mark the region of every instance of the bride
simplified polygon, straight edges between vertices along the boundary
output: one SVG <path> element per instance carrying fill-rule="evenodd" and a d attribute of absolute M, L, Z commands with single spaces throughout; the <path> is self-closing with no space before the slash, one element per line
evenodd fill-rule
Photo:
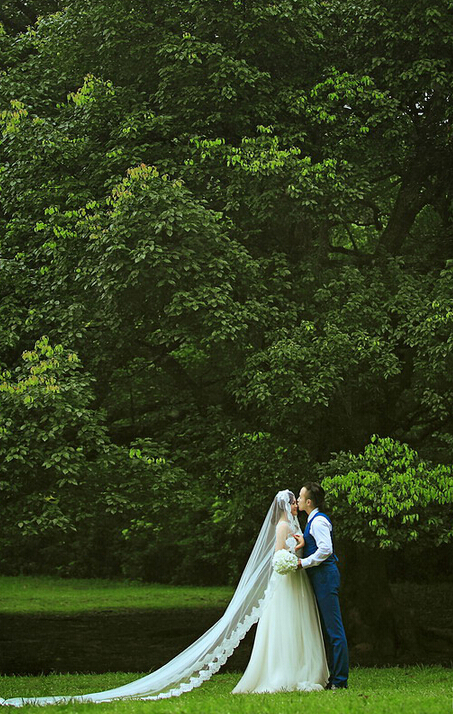
<path fill-rule="evenodd" d="M 232 598 L 222 617 L 194 643 L 158 670 L 128 684 L 101 692 L 71 696 L 23 697 L 0 701 L 1 704 L 19 707 L 29 703 L 42 705 L 72 702 L 103 702 L 124 699 L 156 700 L 178 696 L 201 685 L 220 669 L 254 623 L 259 621 L 252 654 L 245 673 L 232 693 L 322 690 L 327 683 L 328 672 L 317 607 L 306 573 L 300 569 L 287 575 L 280 575 L 272 570 L 272 561 L 275 551 L 282 549 L 295 551 L 296 539 L 292 536 L 301 531 L 296 517 L 297 505 L 294 494 L 287 489 L 277 493 L 269 509 L 251 554 Z M 299 547 L 303 542 L 299 535 Z"/>

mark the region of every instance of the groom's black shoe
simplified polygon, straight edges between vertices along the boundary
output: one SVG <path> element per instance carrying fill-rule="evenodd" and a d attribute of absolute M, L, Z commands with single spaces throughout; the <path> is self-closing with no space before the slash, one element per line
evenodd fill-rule
<path fill-rule="evenodd" d="M 337 691 L 342 689 L 346 689 L 346 687 L 344 687 L 338 686 L 332 683 L 328 683 L 327 687 L 326 685 L 326 690 L 333 691 Z"/>

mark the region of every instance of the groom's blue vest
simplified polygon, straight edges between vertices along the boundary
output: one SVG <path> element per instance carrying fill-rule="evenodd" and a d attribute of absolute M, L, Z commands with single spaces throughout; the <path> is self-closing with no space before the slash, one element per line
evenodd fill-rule
<path fill-rule="evenodd" d="M 339 600 L 340 574 L 336 564 L 337 556 L 333 553 L 318 566 L 306 568 L 306 572 L 313 588 L 318 606 L 326 645 L 326 651 L 330 673 L 329 683 L 338 687 L 347 687 L 348 673 L 348 653 L 346 637 L 342 621 Z M 330 520 L 324 513 L 317 512 L 307 524 L 304 532 L 305 544 L 303 551 L 304 558 L 312 555 L 317 549 L 315 538 L 311 534 L 311 525 L 317 516 L 322 516 Z"/>
<path fill-rule="evenodd" d="M 314 520 L 318 516 L 322 516 L 328 520 L 330 524 L 331 522 L 327 515 L 318 511 L 313 517 L 307 524 L 304 531 L 304 536 L 305 544 L 303 550 L 303 557 L 305 558 L 313 554 L 317 549 L 317 545 L 315 539 L 311 534 L 311 526 Z M 323 567 L 323 566 L 336 563 L 339 560 L 333 551 L 332 554 L 326 559 L 317 567 Z M 333 543 L 333 532 L 332 534 L 332 545 Z"/>

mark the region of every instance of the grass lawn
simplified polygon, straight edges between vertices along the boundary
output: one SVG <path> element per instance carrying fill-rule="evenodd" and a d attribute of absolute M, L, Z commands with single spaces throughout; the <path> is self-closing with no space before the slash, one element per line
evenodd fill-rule
<path fill-rule="evenodd" d="M 55 577 L 9 576 L 0 576 L 0 613 L 9 614 L 32 613 L 63 613 L 68 614 L 106 610 L 175 609 L 207 607 L 212 608 L 227 606 L 234 589 L 227 587 L 172 586 L 153 584 L 129 583 L 97 579 L 63 579 Z"/>
<path fill-rule="evenodd" d="M 132 714 L 152 711 L 158 714 L 174 713 L 187 714 L 294 714 L 421 714 L 446 714 L 452 711 L 453 695 L 453 670 L 435 666 L 379 669 L 371 668 L 356 668 L 352 670 L 349 690 L 335 692 L 266 694 L 268 695 L 231 695 L 231 690 L 239 678 L 240 674 L 218 674 L 200 688 L 176 698 L 154 702 L 122 701 L 100 704 L 84 704 L 54 705 L 50 711 L 86 710 L 86 707 L 96 707 L 96 712 L 106 711 L 110 714 Z M 137 678 L 138 674 L 111 673 L 102 675 L 52 675 L 45 677 L 0 677 L 0 696 L 4 697 L 58 694 L 77 694 L 106 689 L 123 684 Z M 36 711 L 34 706 L 26 706 L 25 710 Z"/>

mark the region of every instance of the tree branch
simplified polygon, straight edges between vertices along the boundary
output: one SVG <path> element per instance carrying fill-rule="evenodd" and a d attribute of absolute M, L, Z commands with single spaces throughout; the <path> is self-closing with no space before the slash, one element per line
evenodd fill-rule
<path fill-rule="evenodd" d="M 433 154 L 427 157 L 421 154 L 422 151 L 426 153 L 426 147 L 421 147 L 408 166 L 402 179 L 398 194 L 386 227 L 381 235 L 380 242 L 390 253 L 397 254 L 400 250 L 416 218 L 422 208 L 430 203 L 434 194 L 433 186 L 430 182 L 430 176 L 436 176 L 438 156 Z"/>
<path fill-rule="evenodd" d="M 349 249 L 342 246 L 333 246 L 329 244 L 328 252 L 333 253 L 338 253 L 343 254 L 356 259 L 364 263 L 368 263 L 372 261 L 375 255 L 371 254 L 365 254 L 358 251 Z"/>
<path fill-rule="evenodd" d="M 345 225 L 346 232 L 347 232 L 354 249 L 355 253 L 359 253 L 359 251 L 352 232 L 349 227 L 348 225 Z"/>
<path fill-rule="evenodd" d="M 383 227 L 380 217 L 380 211 L 378 206 L 372 200 L 368 198 L 369 199 L 364 199 L 360 202 L 366 207 L 371 209 L 373 213 L 374 225 L 377 230 L 382 231 Z"/>

